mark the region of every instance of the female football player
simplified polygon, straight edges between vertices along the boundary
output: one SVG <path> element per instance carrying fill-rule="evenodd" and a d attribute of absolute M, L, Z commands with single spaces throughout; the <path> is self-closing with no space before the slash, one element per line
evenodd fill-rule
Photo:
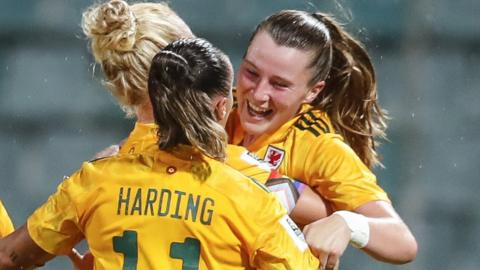
<path fill-rule="evenodd" d="M 291 10 L 276 12 L 259 24 L 252 36 L 238 72 L 236 95 L 238 106 L 232 113 L 227 126 L 230 143 L 244 146 L 269 162 L 283 174 L 306 183 L 332 204 L 335 214 L 308 225 L 304 231 L 311 248 L 325 263 L 324 267 L 332 269 L 350 241 L 377 259 L 392 263 L 405 263 L 414 259 L 417 251 L 416 241 L 409 229 L 396 212 L 384 191 L 377 185 L 375 176 L 369 169 L 379 163 L 375 149 L 377 137 L 384 137 L 386 116 L 378 104 L 374 69 L 366 50 L 333 19 L 325 14 Z"/>

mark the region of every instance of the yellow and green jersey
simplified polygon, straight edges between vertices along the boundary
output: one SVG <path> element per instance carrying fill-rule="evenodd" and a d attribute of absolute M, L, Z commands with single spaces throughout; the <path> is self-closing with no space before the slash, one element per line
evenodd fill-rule
<path fill-rule="evenodd" d="M 268 162 L 281 173 L 294 179 L 302 181 L 316 190 L 324 198 L 331 202 L 335 210 L 353 210 L 365 203 L 378 200 L 389 201 L 388 197 L 384 190 L 377 184 L 375 175 L 369 170 L 355 153 L 344 141 L 340 135 L 336 134 L 333 126 L 327 114 L 308 105 L 304 105 L 301 110 L 296 116 L 273 133 L 262 134 L 252 145 L 248 146 L 248 150 L 253 152 Z M 229 143 L 242 145 L 244 135 L 236 109 L 231 114 L 226 128 L 230 139 Z"/>
<path fill-rule="evenodd" d="M 226 149 L 227 157 L 225 163 L 229 166 L 239 171 L 246 176 L 255 178 L 255 179 L 264 185 L 269 178 L 272 170 L 271 166 L 243 147 L 229 144 Z M 141 123 L 137 122 L 132 132 L 130 133 L 128 138 L 124 141 L 119 151 L 120 154 L 135 153 L 139 153 L 151 151 L 155 151 L 158 149 L 157 140 L 157 125 L 149 123 Z"/>
<path fill-rule="evenodd" d="M 173 154 L 157 150 L 143 152 L 139 154 L 120 154 L 112 157 L 85 163 L 78 171 L 59 185 L 57 192 L 28 219 L 27 224 L 30 236 L 44 250 L 53 254 L 67 254 L 81 239 L 85 238 L 95 259 L 95 269 L 226 269 L 318 269 L 319 262 L 310 252 L 299 231 L 287 216 L 285 210 L 274 196 L 262 185 L 224 164 L 201 155 L 190 147 L 183 146 L 177 148 Z"/>
<path fill-rule="evenodd" d="M 244 175 L 255 179 L 261 183 L 266 184 L 268 180 L 279 177 L 284 178 L 286 177 L 281 175 L 275 170 L 273 170 L 271 165 L 257 157 L 257 156 L 243 147 L 235 145 L 229 144 L 226 149 L 226 157 L 225 164 L 239 171 Z M 123 143 L 118 152 L 122 154 L 131 153 L 141 153 L 147 151 L 154 151 L 158 148 L 157 141 L 157 125 L 149 123 L 141 123 L 137 122 L 133 130 L 129 135 L 129 136 Z M 275 193 L 288 212 L 289 213 L 294 209 L 296 200 L 295 195 L 284 185 L 280 184 L 275 186 L 269 185 L 269 189 Z M 298 181 L 292 181 L 296 187 L 301 188 Z"/>
<path fill-rule="evenodd" d="M 14 227 L 12 222 L 1 200 L 0 201 L 0 238 L 5 236 L 13 232 L 14 231 Z"/>

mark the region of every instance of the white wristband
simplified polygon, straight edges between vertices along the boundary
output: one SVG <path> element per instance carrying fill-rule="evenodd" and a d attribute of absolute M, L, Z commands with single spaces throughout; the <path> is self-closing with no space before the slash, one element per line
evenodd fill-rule
<path fill-rule="evenodd" d="M 341 211 L 337 211 L 333 213 L 343 218 L 349 228 L 351 232 L 351 239 L 350 241 L 355 248 L 361 248 L 365 247 L 368 243 L 370 235 L 370 230 L 367 218 L 365 216 L 352 212 L 343 210 Z"/>

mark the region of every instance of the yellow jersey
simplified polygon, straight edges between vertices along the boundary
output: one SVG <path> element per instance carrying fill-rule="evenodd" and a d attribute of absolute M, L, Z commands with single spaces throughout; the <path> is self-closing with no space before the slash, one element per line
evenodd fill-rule
<path fill-rule="evenodd" d="M 225 164 L 237 170 L 246 176 L 251 177 L 265 185 L 269 179 L 278 178 L 278 177 L 285 178 L 272 168 L 270 164 L 260 159 L 254 154 L 243 147 L 229 144 L 226 149 L 226 156 Z M 134 153 L 140 153 L 148 151 L 156 151 L 158 147 L 157 142 L 157 135 L 158 125 L 151 123 L 144 123 L 136 122 L 135 126 L 127 139 L 123 143 L 119 150 L 119 154 Z M 296 201 L 295 196 L 286 186 L 280 185 L 268 187 L 278 198 L 282 204 L 287 210 L 289 214 L 295 206 Z M 298 181 L 291 181 L 298 190 L 302 190 Z"/>
<path fill-rule="evenodd" d="M 282 174 L 303 182 L 313 188 L 324 198 L 330 202 L 335 210 L 353 210 L 367 202 L 379 200 L 389 201 L 387 194 L 377 183 L 375 175 L 368 169 L 352 149 L 346 144 L 341 136 L 335 132 L 334 128 L 327 114 L 309 105 L 303 105 L 300 112 L 292 119 L 283 125 L 275 132 L 263 134 L 251 145 L 246 148 L 269 163 Z M 236 108 L 230 115 L 226 129 L 229 136 L 230 144 L 242 145 L 244 135 Z"/>
<path fill-rule="evenodd" d="M 14 227 L 12 222 L 1 200 L 0 201 L 0 237 L 3 237 L 13 232 L 14 231 Z"/>
<path fill-rule="evenodd" d="M 255 178 L 255 179 L 264 185 L 269 178 L 273 168 L 267 163 L 259 158 L 254 154 L 250 152 L 245 148 L 240 146 L 229 144 L 226 149 L 226 157 L 225 164 L 239 171 L 246 176 Z M 135 153 L 139 153 L 151 151 L 155 151 L 158 149 L 157 140 L 157 133 L 158 125 L 151 123 L 141 123 L 137 122 L 134 128 L 127 138 L 120 147 L 119 152 L 120 154 Z"/>
<path fill-rule="evenodd" d="M 67 254 L 81 239 L 85 238 L 94 257 L 95 269 L 223 269 L 317 269 L 320 263 L 310 252 L 300 232 L 273 194 L 267 192 L 264 186 L 222 163 L 201 155 L 190 147 L 183 146 L 177 148 L 174 154 L 158 150 L 134 154 L 122 154 L 86 163 L 75 173 L 63 182 L 45 204 L 38 208 L 27 221 L 27 228 L 32 239 L 43 249 L 52 254 Z"/>

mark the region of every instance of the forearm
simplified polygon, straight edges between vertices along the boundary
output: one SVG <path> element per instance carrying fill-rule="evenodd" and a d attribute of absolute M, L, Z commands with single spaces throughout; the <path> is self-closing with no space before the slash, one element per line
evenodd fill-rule
<path fill-rule="evenodd" d="M 333 212 L 329 203 L 311 189 L 310 187 L 306 186 L 300 196 L 293 210 L 290 214 L 290 217 L 294 220 L 296 224 L 302 227 L 315 221 L 326 217 Z"/>
<path fill-rule="evenodd" d="M 415 259 L 417 252 L 417 244 L 414 237 L 405 223 L 401 219 L 390 204 L 383 202 L 371 202 L 362 206 L 354 211 L 367 217 L 370 230 L 370 237 L 367 245 L 362 249 L 371 256 L 378 260 L 390 263 L 399 264 L 407 263 Z"/>
<path fill-rule="evenodd" d="M 53 258 L 54 256 L 44 251 L 31 239 L 25 226 L 23 226 L 5 238 L 0 239 L 0 270 L 9 269 L 32 269 L 35 267 L 43 265 L 47 261 Z"/>

